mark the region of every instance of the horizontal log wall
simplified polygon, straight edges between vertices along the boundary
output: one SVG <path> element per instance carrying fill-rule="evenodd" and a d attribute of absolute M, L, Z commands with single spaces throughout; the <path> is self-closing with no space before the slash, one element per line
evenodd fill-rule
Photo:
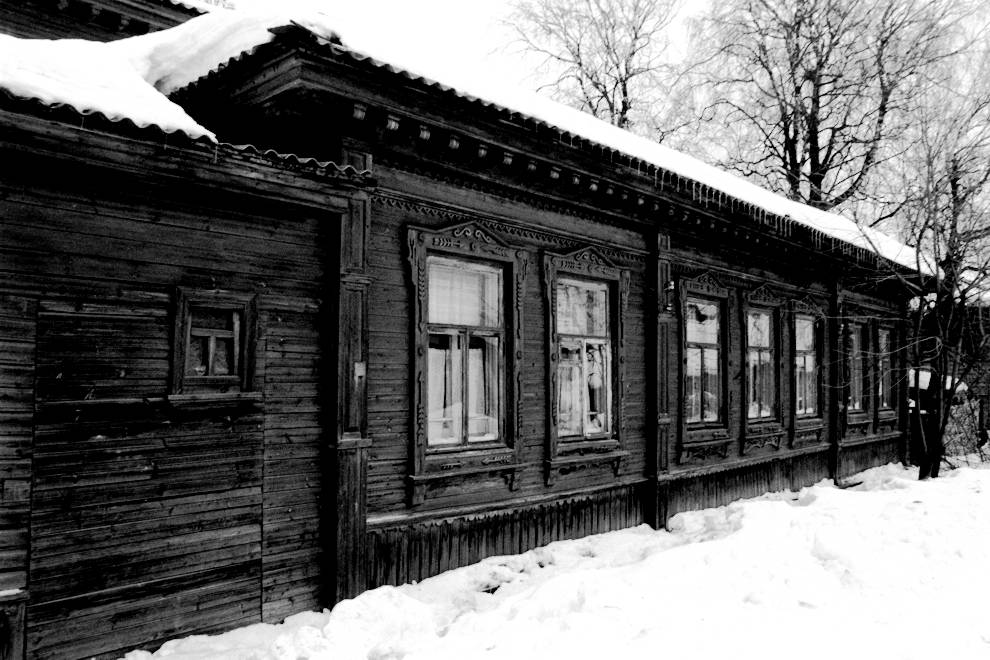
<path fill-rule="evenodd" d="M 33 300 L 0 294 L 0 592 L 25 588 L 27 579 L 28 549 L 28 520 L 30 500 L 34 395 L 35 319 L 36 304 Z"/>
<path fill-rule="evenodd" d="M 278 187 L 276 170 L 256 163 L 233 166 L 213 154 L 196 154 L 88 134 L 73 141 L 73 150 L 45 154 L 44 140 L 36 139 L 30 151 L 0 152 L 0 286 L 30 302 L 31 310 L 8 323 L 0 312 L 0 345 L 5 328 L 39 339 L 36 358 L 28 353 L 11 368 L 12 350 L 0 351 L 0 377 L 36 390 L 30 531 L 9 532 L 10 510 L 0 506 L 0 543 L 30 541 L 27 620 L 28 658 L 118 657 L 134 647 L 153 648 L 172 637 L 219 631 L 263 620 L 274 620 L 321 604 L 321 452 L 334 434 L 333 389 L 336 349 L 328 351 L 320 309 L 329 289 L 332 299 L 339 221 L 325 187 L 297 176 L 292 182 L 299 190 Z M 223 290 L 253 295 L 257 312 L 255 393 L 241 401 L 190 406 L 168 401 L 176 294 L 177 290 Z M 0 427 L 0 471 L 12 455 L 26 480 L 32 427 L 29 410 L 19 433 Z M 4 498 L 28 497 L 27 482 L 15 489 L 19 473 L 10 472 Z M 178 165 L 181 177 L 143 170 Z M 13 587 L 22 567 L 0 576 Z M 0 410 L 0 424 L 15 419 Z"/>
<path fill-rule="evenodd" d="M 421 580 L 448 570 L 475 563 L 486 557 L 517 554 L 552 542 L 631 527 L 644 522 L 643 499 L 647 484 L 641 483 L 602 490 L 532 505 L 518 504 L 511 508 L 405 523 L 372 524 L 368 531 L 368 571 L 370 587 Z"/>

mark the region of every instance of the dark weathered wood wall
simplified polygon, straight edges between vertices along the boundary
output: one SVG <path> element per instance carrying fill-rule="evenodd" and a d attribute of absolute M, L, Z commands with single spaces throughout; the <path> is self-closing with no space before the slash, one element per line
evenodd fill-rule
<path fill-rule="evenodd" d="M 36 302 L 29 298 L 0 294 L 0 591 L 25 589 L 27 577 L 28 520 L 30 504 L 34 394 L 35 320 Z"/>
<path fill-rule="evenodd" d="M 279 181 L 276 168 L 248 160 L 227 163 L 206 149 L 158 151 L 153 144 L 131 143 L 125 171 L 114 163 L 119 141 L 85 135 L 68 162 L 37 140 L 29 154 L 8 148 L 0 158 L 0 341 L 5 349 L 0 356 L 0 479 L 5 487 L 0 526 L 4 567 L 2 586 L 29 588 L 27 631 L 30 658 L 114 657 L 136 646 L 155 646 L 168 638 L 283 617 L 325 604 L 319 573 L 323 570 L 322 455 L 333 441 L 335 332 L 326 330 L 322 300 L 333 297 L 339 219 L 319 182 L 296 178 L 296 191 Z M 167 400 L 176 287 L 257 293 L 258 318 L 256 396 L 230 403 L 184 406 Z M 37 402 L 31 399 L 36 334 Z M 32 502 L 28 540 L 27 498 Z"/>

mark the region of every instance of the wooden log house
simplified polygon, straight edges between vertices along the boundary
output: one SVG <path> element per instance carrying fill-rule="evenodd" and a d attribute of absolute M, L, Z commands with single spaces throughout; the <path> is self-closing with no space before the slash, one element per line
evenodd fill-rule
<path fill-rule="evenodd" d="M 6 658 L 111 658 L 179 636 L 218 631 L 328 605 L 374 586 L 417 580 L 494 555 L 644 523 L 660 528 L 674 513 L 834 478 L 904 457 L 906 392 L 898 382 L 904 296 L 884 274 L 894 267 L 870 252 L 588 139 L 396 69 L 293 26 L 172 96 L 194 117 L 220 135 L 220 145 L 0 93 L 0 594 Z"/>

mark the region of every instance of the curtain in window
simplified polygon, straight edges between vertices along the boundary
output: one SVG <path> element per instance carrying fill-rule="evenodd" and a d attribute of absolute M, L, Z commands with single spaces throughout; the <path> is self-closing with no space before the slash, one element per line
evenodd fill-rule
<path fill-rule="evenodd" d="M 813 319 L 806 317 L 795 317 L 795 406 L 797 415 L 816 415 L 818 411 L 818 382 L 816 352 L 815 325 Z"/>
<path fill-rule="evenodd" d="M 720 420 L 721 412 L 720 342 L 719 311 L 718 304 L 689 298 L 685 306 L 686 319 L 685 409 L 687 422 L 712 422 Z"/>

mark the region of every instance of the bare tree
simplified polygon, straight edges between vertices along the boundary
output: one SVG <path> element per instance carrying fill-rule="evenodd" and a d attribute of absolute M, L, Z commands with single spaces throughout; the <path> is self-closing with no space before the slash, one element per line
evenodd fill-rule
<path fill-rule="evenodd" d="M 905 125 L 919 83 L 930 66 L 945 57 L 946 35 L 957 12 L 951 0 L 727 0 L 716 4 L 700 31 L 710 103 L 705 119 L 716 126 L 715 133 L 730 150 L 723 164 L 799 201 L 826 210 L 860 198 L 877 164 L 891 156 L 890 142 Z"/>
<path fill-rule="evenodd" d="M 526 51 L 544 56 L 553 79 L 543 87 L 550 88 L 561 101 L 577 107 L 622 128 L 650 129 L 656 108 L 669 93 L 676 72 L 665 58 L 670 44 L 667 30 L 678 9 L 681 0 L 517 0 L 509 22 Z"/>
<path fill-rule="evenodd" d="M 915 340 L 908 347 L 909 363 L 922 366 L 931 373 L 927 402 L 917 382 L 907 383 L 915 401 L 913 428 L 923 444 L 921 477 L 936 476 L 956 387 L 963 381 L 976 386 L 988 376 L 985 372 L 990 356 L 990 141 L 990 69 L 985 48 L 968 47 L 930 72 L 931 76 L 919 95 L 911 116 L 912 121 L 904 136 L 905 148 L 895 185 L 907 195 L 899 217 L 904 237 L 916 247 L 918 279 L 904 283 L 913 288 L 916 295 L 910 318 Z M 972 43 L 985 44 L 986 31 Z M 926 408 L 927 418 L 919 415 Z"/>

